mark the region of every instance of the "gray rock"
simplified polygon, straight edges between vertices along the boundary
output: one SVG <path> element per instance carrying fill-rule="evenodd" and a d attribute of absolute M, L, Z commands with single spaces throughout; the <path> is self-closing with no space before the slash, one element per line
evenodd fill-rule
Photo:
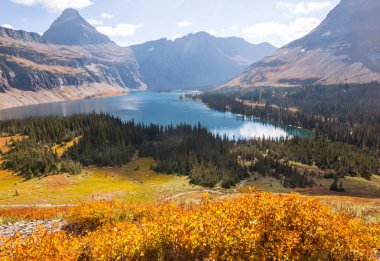
<path fill-rule="evenodd" d="M 36 232 L 39 227 L 42 227 L 46 229 L 48 233 L 55 233 L 60 231 L 66 224 L 66 222 L 62 220 L 39 220 L 35 221 L 23 221 L 17 222 L 13 224 L 4 225 L 0 226 L 0 237 L 12 237 L 16 235 L 18 233 L 22 236 L 29 236 Z"/>

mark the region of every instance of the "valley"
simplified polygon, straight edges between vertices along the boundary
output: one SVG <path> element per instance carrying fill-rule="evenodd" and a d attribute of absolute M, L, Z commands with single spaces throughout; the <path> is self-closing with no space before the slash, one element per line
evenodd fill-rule
<path fill-rule="evenodd" d="M 189 204 L 198 203 L 206 193 L 215 200 L 232 197 L 248 192 L 252 189 L 256 191 L 265 191 L 275 193 L 287 193 L 294 192 L 317 198 L 334 210 L 347 211 L 356 216 L 375 223 L 379 221 L 380 213 L 377 208 L 380 192 L 380 180 L 377 175 L 368 179 L 358 176 L 339 176 L 345 192 L 330 191 L 336 171 L 329 167 L 322 169 L 318 167 L 320 159 L 315 158 L 316 162 L 312 165 L 294 161 L 289 152 L 287 154 L 291 161 L 281 163 L 268 168 L 260 165 L 261 155 L 260 148 L 270 141 L 251 141 L 241 141 L 231 148 L 233 153 L 246 168 L 249 172 L 244 175 L 242 171 L 242 181 L 234 181 L 235 185 L 228 187 L 224 187 L 223 183 L 206 183 L 207 179 L 215 175 L 210 162 L 202 166 L 196 163 L 189 172 L 179 173 L 182 158 L 169 157 L 173 162 L 169 164 L 159 161 L 166 161 L 165 157 L 159 157 L 155 159 L 144 157 L 151 152 L 141 151 L 133 157 L 129 156 L 115 165 L 109 161 L 93 163 L 102 165 L 84 166 L 79 172 L 65 173 L 56 173 L 53 167 L 51 173 L 35 173 L 32 179 L 28 176 L 21 177 L 19 172 L 5 169 L 1 171 L 0 182 L 1 186 L 0 199 L 0 207 L 34 206 L 75 205 L 83 202 L 119 200 L 132 203 L 140 202 L 145 204 L 170 201 Z M 64 137 L 68 134 L 58 132 L 50 137 L 43 133 L 39 133 L 38 129 L 52 128 L 48 126 L 48 121 L 62 121 L 58 118 L 43 118 L 35 122 L 37 129 L 28 131 L 24 134 L 9 135 L 4 133 L 0 143 L 2 152 L 6 153 L 18 146 L 22 146 L 24 139 L 36 138 L 44 140 L 55 140 L 55 135 Z M 78 147 L 83 138 L 82 134 L 64 142 L 54 142 L 50 149 L 58 158 L 67 159 L 68 153 L 74 146 L 81 150 L 82 145 Z M 3 128 L 18 132 L 20 124 L 28 128 L 28 120 L 23 120 L 12 128 L 13 123 L 3 122 Z M 277 174 L 277 170 L 287 166 L 291 168 L 291 176 L 285 172 Z M 86 118 L 99 116 L 74 116 L 70 117 L 79 123 Z M 282 153 L 275 147 L 268 147 L 267 154 Z M 1 162 L 12 160 L 11 154 L 4 154 Z M 87 165 L 88 159 L 78 154 L 80 161 Z M 303 180 L 311 180 L 310 186 L 299 181 L 300 177 Z M 192 175 L 197 174 L 204 175 L 201 180 Z M 351 160 L 356 158 L 355 154 L 350 154 Z M 71 122 L 70 118 L 61 118 L 66 121 Z M 119 152 L 115 151 L 114 157 L 118 157 Z M 108 119 L 100 117 L 100 122 Z M 370 164 L 367 171 L 372 172 Z M 297 150 L 302 154 L 301 146 Z M 357 167 L 365 168 L 364 164 Z M 199 182 L 204 186 L 195 185 Z M 98 144 L 94 149 L 99 150 Z M 325 155 L 331 159 L 333 156 Z M 76 155 L 72 150 L 71 155 Z"/>
<path fill-rule="evenodd" d="M 0 260 L 123 260 L 380 260 L 380 57 L 379 18 L 380 4 L 379 0 L 270 1 L 260 4 L 255 1 L 147 1 L 142 4 L 137 1 L 34 1 L 4 0 L 1 8 L 6 8 L 0 20 Z M 38 29 L 40 33 L 28 32 L 17 28 Z"/>

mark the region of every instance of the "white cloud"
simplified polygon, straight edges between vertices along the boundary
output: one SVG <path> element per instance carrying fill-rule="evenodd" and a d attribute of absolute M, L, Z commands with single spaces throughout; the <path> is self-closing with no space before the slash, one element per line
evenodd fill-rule
<path fill-rule="evenodd" d="M 111 37 L 114 36 L 125 37 L 133 35 L 136 33 L 137 29 L 142 27 L 142 24 L 136 24 L 138 25 L 132 24 L 117 24 L 117 25 L 113 27 L 111 26 L 101 26 L 97 27 L 97 30 L 102 33 L 106 35 Z"/>
<path fill-rule="evenodd" d="M 171 37 L 167 37 L 171 40 L 175 40 L 179 38 L 181 38 L 185 35 L 181 34 L 176 34 Z"/>
<path fill-rule="evenodd" d="M 301 1 L 301 2 L 294 3 L 284 2 L 279 2 L 277 5 L 278 8 L 281 8 L 286 9 L 296 14 L 307 14 L 315 11 L 319 11 L 324 9 L 326 8 L 330 8 L 334 7 L 332 3 L 328 1 L 322 2 L 305 2 Z"/>
<path fill-rule="evenodd" d="M 321 20 L 317 18 L 311 17 L 301 17 L 303 18 L 298 18 L 290 24 L 284 24 L 276 22 L 269 22 L 259 23 L 244 29 L 242 31 L 243 36 L 252 41 L 256 42 L 265 41 L 269 41 L 276 45 L 282 45 L 302 37 L 311 31 L 320 24 Z"/>
<path fill-rule="evenodd" d="M 103 21 L 94 19 L 89 19 L 88 21 L 91 25 L 96 26 L 103 25 Z"/>
<path fill-rule="evenodd" d="M 187 27 L 189 27 L 193 24 L 189 21 L 181 21 L 177 23 L 178 27 L 182 28 Z"/>
<path fill-rule="evenodd" d="M 216 31 L 212 29 L 206 32 L 209 33 L 211 35 L 216 36 L 217 35 L 217 31 Z"/>
<path fill-rule="evenodd" d="M 112 19 L 114 16 L 111 14 L 107 13 L 103 13 L 99 16 L 101 16 L 101 18 L 106 19 Z"/>
<path fill-rule="evenodd" d="M 2 27 L 11 29 L 15 29 L 14 28 L 11 24 L 4 24 L 0 26 Z"/>
<path fill-rule="evenodd" d="M 37 6 L 35 5 L 41 6 L 49 10 L 50 11 L 56 12 L 57 11 L 61 11 L 67 8 L 72 8 L 79 9 L 87 7 L 93 4 L 92 0 L 11 0 L 13 3 L 20 4 L 28 6 Z"/>
<path fill-rule="evenodd" d="M 229 30 L 234 32 L 238 30 L 239 29 L 235 26 L 231 26 L 230 25 Z"/>
<path fill-rule="evenodd" d="M 11 0 L 13 3 L 26 5 L 27 6 L 34 6 L 36 5 L 41 6 L 51 11 L 61 11 L 67 8 L 74 8 L 79 9 L 87 7 L 93 4 L 92 0 Z"/>

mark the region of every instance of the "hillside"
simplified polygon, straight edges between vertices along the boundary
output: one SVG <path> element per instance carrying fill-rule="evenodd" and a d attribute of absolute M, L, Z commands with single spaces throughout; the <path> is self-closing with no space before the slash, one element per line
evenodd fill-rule
<path fill-rule="evenodd" d="M 141 80 L 136 62 L 130 49 L 120 47 L 112 43 L 81 46 L 68 46 L 48 44 L 44 38 L 35 33 L 13 30 L 0 27 L 0 108 L 5 108 L 29 104 L 58 101 L 73 99 L 82 99 L 106 93 L 118 93 L 133 89 L 145 90 L 146 86 Z"/>
<path fill-rule="evenodd" d="M 380 20 L 377 14 L 380 10 L 380 2 L 376 0 L 357 1 L 353 0 L 342 0 L 327 16 L 325 20 L 315 29 L 304 37 L 288 44 L 281 48 L 271 56 L 252 64 L 245 72 L 220 87 L 239 87 L 272 86 L 289 86 L 311 84 L 361 83 L 380 81 L 380 37 L 378 24 Z"/>

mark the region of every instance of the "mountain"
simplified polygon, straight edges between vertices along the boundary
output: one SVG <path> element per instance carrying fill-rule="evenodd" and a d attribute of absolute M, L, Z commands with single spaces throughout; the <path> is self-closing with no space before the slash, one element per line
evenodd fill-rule
<path fill-rule="evenodd" d="M 380 26 L 380 15 L 380 0 L 342 0 L 327 16 L 319 26 L 306 36 L 281 48 L 271 56 L 254 63 L 243 73 L 231 81 L 218 88 L 231 87 L 280 86 L 314 84 L 357 83 L 376 81 L 380 81 Z"/>
<path fill-rule="evenodd" d="M 90 24 L 86 20 L 82 18 L 78 11 L 73 9 L 65 9 L 59 18 L 55 20 L 48 30 L 44 33 L 43 38 L 47 40 L 50 43 L 62 45 L 77 45 L 100 44 L 109 44 L 113 43 L 107 36 L 100 33 Z"/>
<path fill-rule="evenodd" d="M 139 64 L 140 71 L 143 76 L 143 80 L 151 90 L 164 90 L 184 88 L 195 88 L 212 86 L 225 82 L 243 71 L 253 62 L 273 53 L 277 48 L 267 43 L 255 45 L 249 43 L 242 39 L 233 37 L 225 38 L 218 38 L 204 32 L 200 32 L 182 37 L 173 41 L 165 39 L 149 42 L 131 47 Z"/>
<path fill-rule="evenodd" d="M 146 85 L 142 82 L 137 63 L 130 48 L 125 48 L 112 44 L 103 44 L 80 46 L 68 46 L 48 44 L 45 39 L 37 34 L 14 30 L 0 27 L 0 108 L 6 108 L 30 104 L 77 99 L 81 99 L 94 96 L 124 92 L 130 89 L 146 90 Z"/>
<path fill-rule="evenodd" d="M 45 43 L 46 43 L 46 40 L 37 33 L 32 33 L 20 30 L 15 30 L 3 27 L 0 26 L 0 37 L 3 38 L 7 38 L 15 40 L 18 40 L 26 42 Z"/>
<path fill-rule="evenodd" d="M 124 92 L 131 89 L 144 90 L 166 90 L 184 88 L 194 88 L 212 86 L 223 82 L 242 72 L 252 62 L 272 53 L 276 49 L 268 44 L 252 45 L 239 38 L 218 38 L 205 33 L 192 34 L 173 41 L 163 39 L 129 47 L 120 47 L 85 21 L 76 10 L 66 9 L 43 35 L 0 27 L 0 108 L 6 108 L 30 104 L 77 99 Z"/>

